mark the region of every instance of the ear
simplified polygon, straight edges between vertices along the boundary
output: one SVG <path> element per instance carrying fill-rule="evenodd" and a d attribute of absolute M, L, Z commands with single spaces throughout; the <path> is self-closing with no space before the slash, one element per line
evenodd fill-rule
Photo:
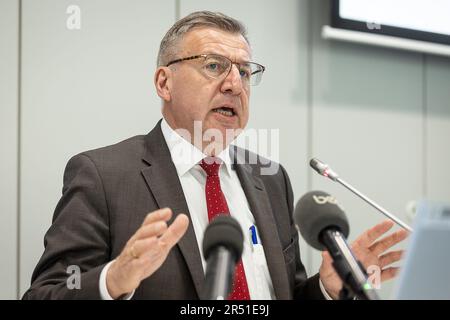
<path fill-rule="evenodd" d="M 158 96 L 165 101 L 168 102 L 171 100 L 172 78 L 172 70 L 167 67 L 158 67 L 158 68 L 155 73 L 154 80 L 155 87 L 157 92 Z"/>

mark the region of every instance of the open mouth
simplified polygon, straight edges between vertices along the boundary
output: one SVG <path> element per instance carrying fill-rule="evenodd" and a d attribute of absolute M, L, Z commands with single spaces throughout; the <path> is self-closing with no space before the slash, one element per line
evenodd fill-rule
<path fill-rule="evenodd" d="M 221 107 L 219 108 L 213 109 L 213 112 L 216 112 L 225 116 L 231 117 L 235 115 L 237 115 L 236 114 L 233 109 L 234 108 L 225 107 Z"/>

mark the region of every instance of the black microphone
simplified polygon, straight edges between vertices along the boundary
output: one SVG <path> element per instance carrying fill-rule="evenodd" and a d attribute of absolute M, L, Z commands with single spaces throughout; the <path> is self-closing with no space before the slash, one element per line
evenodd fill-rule
<path fill-rule="evenodd" d="M 333 266 L 343 282 L 344 286 L 340 294 L 340 299 L 350 299 L 355 296 L 362 300 L 379 300 L 379 297 L 368 280 L 367 274 L 361 264 L 354 256 L 346 240 L 349 233 L 349 225 L 345 213 L 338 205 L 336 199 L 329 194 L 322 191 L 312 191 L 305 194 L 297 203 L 294 213 L 294 219 L 300 230 L 301 235 L 308 244 L 320 251 L 327 250 L 333 259 Z"/>
<path fill-rule="evenodd" d="M 202 299 L 211 300 L 225 300 L 231 292 L 234 276 L 235 267 L 241 256 L 243 248 L 243 233 L 239 224 L 235 219 L 228 215 L 221 215 L 212 220 L 205 230 L 203 242 L 203 254 L 207 264 Z"/>

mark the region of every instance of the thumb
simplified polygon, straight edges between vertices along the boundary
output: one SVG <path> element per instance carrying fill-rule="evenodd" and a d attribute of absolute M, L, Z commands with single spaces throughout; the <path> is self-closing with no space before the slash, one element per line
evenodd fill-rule
<path fill-rule="evenodd" d="M 323 262 L 327 263 L 331 263 L 332 261 L 331 255 L 330 255 L 328 251 L 322 251 L 321 255 L 322 255 Z"/>

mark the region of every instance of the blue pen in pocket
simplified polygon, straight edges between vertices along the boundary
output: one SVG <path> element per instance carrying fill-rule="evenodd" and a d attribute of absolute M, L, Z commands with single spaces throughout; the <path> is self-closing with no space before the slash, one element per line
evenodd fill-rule
<path fill-rule="evenodd" d="M 253 245 L 259 244 L 258 243 L 258 241 L 256 229 L 255 225 L 253 225 L 248 229 L 250 230 L 251 240 Z"/>

